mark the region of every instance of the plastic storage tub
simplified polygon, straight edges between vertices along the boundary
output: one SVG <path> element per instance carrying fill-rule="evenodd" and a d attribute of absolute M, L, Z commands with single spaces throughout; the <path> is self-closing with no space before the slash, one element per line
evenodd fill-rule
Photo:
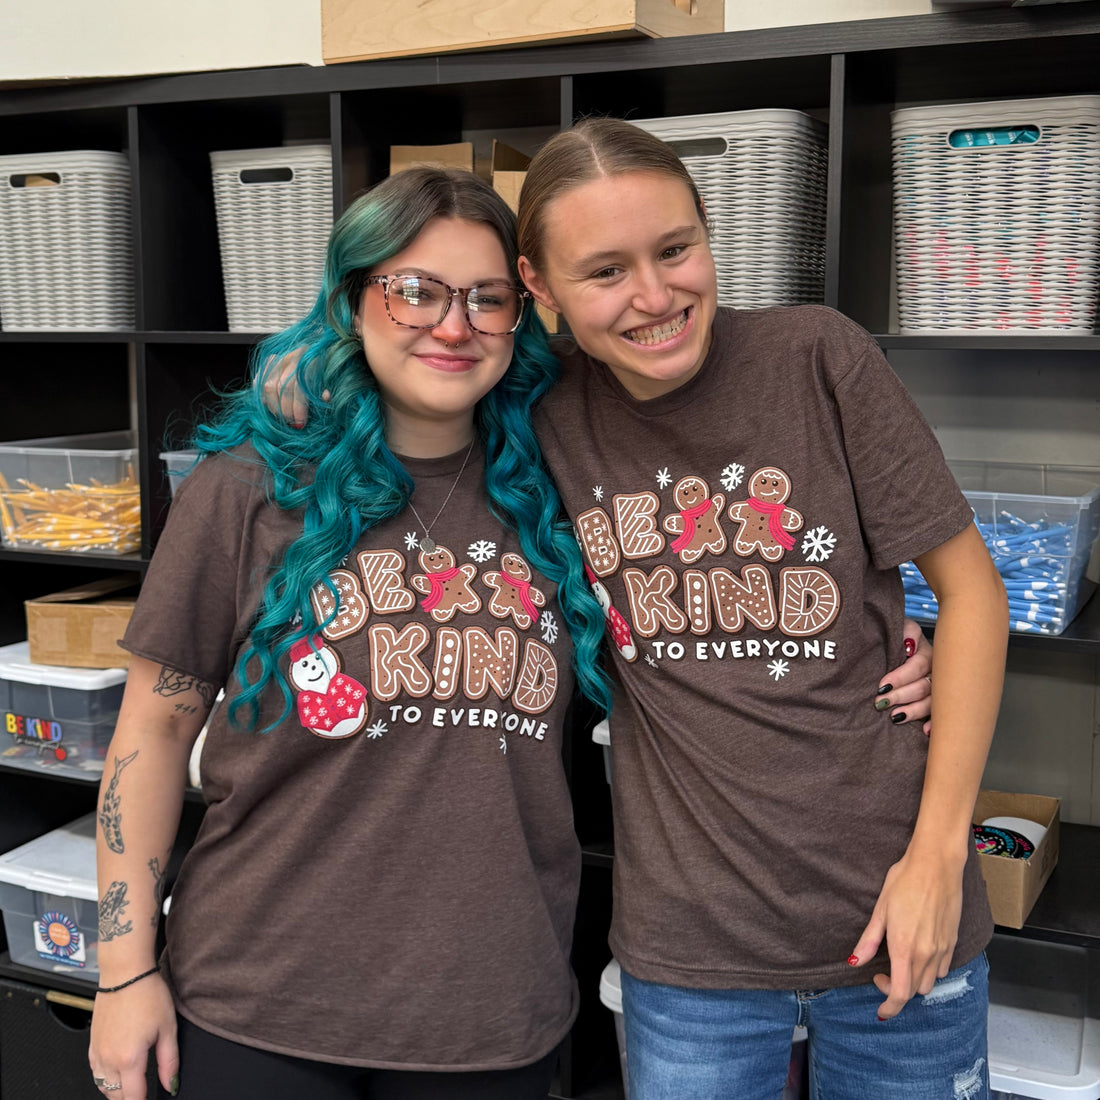
<path fill-rule="evenodd" d="M 333 219 L 332 154 L 329 145 L 304 146 L 210 152 L 229 331 L 234 332 L 276 332 L 305 316 L 314 303 L 321 283 L 325 250 Z"/>
<path fill-rule="evenodd" d="M 743 308 L 823 302 L 824 293 L 827 162 L 827 127 L 799 110 L 772 109 L 717 113 L 641 120 L 634 123 L 670 144 L 690 173 L 705 204 L 718 278 L 718 295 L 721 305 Z"/>
<path fill-rule="evenodd" d="M 0 903 L 12 962 L 52 973 L 62 973 L 94 983 L 98 982 L 97 950 L 98 932 L 95 833 L 96 818 L 94 812 L 0 856 Z"/>
<path fill-rule="evenodd" d="M 73 151 L 0 157 L 0 328 L 13 331 L 66 330 L 119 330 L 132 328 L 135 324 L 129 162 L 121 152 Z"/>
<path fill-rule="evenodd" d="M 997 935 L 987 949 L 990 965 L 989 1051 L 990 1089 L 1033 1100 L 1097 1100 L 1100 1094 L 1100 1013 L 1096 990 L 1100 990 L 1100 959 L 1088 948 Z"/>
<path fill-rule="evenodd" d="M 131 432 L 111 432 L 86 435 L 13 441 L 0 444 L 0 536 L 5 547 L 121 555 L 140 549 L 141 533 L 138 455 Z"/>
<path fill-rule="evenodd" d="M 899 331 L 904 334 L 1092 333 L 1100 274 L 1100 96 L 1069 96 L 907 108 L 893 112 L 894 217 Z"/>
<path fill-rule="evenodd" d="M 1008 590 L 1012 630 L 1019 632 L 1061 634 L 1094 591 L 1100 560 L 1096 559 L 1100 526 L 1100 470 L 1089 468 L 951 461 L 950 466 L 975 513 L 975 518 Z M 911 562 L 902 567 L 907 614 L 917 619 L 934 620 L 938 609 L 923 577 Z"/>
<path fill-rule="evenodd" d="M 185 449 L 180 451 L 162 452 L 159 456 L 164 463 L 171 494 L 174 497 L 178 484 L 190 473 L 200 456 L 200 452 L 196 450 Z"/>
<path fill-rule="evenodd" d="M 30 661 L 27 641 L 0 648 L 0 713 L 3 723 L 0 762 L 6 766 L 84 777 L 100 775 L 121 702 L 127 673 L 124 669 L 95 670 L 38 664 Z"/>

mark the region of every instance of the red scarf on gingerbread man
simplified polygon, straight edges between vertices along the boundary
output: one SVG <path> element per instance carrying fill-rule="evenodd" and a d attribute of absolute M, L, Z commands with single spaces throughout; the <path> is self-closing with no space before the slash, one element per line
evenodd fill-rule
<path fill-rule="evenodd" d="M 774 504 L 763 501 L 758 498 L 750 496 L 747 501 L 750 506 L 759 513 L 768 517 L 769 530 L 774 540 L 787 551 L 791 550 L 795 544 L 795 538 L 782 528 L 781 516 L 786 507 L 780 503 Z"/>

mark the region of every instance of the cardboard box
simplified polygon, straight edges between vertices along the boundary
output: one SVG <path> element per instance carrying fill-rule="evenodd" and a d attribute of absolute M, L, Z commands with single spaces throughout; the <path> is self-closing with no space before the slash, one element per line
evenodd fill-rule
<path fill-rule="evenodd" d="M 81 668 L 126 668 L 129 663 L 129 654 L 116 643 L 124 632 L 134 607 L 139 581 L 132 575 L 116 575 L 84 585 L 25 601 L 30 659 L 35 663 Z"/>
<path fill-rule="evenodd" d="M 724 29 L 725 0 L 594 0 L 590 3 L 569 5 L 530 0 L 427 0 L 411 6 L 394 5 L 385 0 L 321 0 L 322 52 L 325 63 L 331 63 L 567 40 L 580 37 L 601 38 L 636 36 L 662 37 L 720 32 Z"/>
<path fill-rule="evenodd" d="M 1020 859 L 979 853 L 979 861 L 985 880 L 994 921 L 1001 926 L 1018 929 L 1022 928 L 1030 911 L 1057 863 L 1059 848 L 1060 802 L 1057 798 L 1039 795 L 982 790 L 978 796 L 972 820 L 976 825 L 992 817 L 1009 816 L 1035 821 L 1047 830 L 1030 858 Z"/>
<path fill-rule="evenodd" d="M 390 147 L 390 175 L 415 167 L 455 168 L 474 171 L 474 151 L 473 144 L 469 142 L 451 144 L 419 146 L 413 145 L 395 145 Z"/>

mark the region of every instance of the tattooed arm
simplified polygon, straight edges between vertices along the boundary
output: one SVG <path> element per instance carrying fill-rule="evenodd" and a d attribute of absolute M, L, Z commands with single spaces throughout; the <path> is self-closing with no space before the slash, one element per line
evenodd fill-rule
<path fill-rule="evenodd" d="M 131 661 L 123 702 L 106 760 L 97 815 L 97 868 L 99 887 L 99 963 L 101 987 L 117 986 L 155 966 L 155 937 L 167 863 L 179 821 L 191 748 L 214 701 L 217 687 L 171 668 L 135 656 Z M 174 1010 L 167 986 L 157 973 L 119 991 L 97 996 L 93 1017 L 90 1058 L 94 1074 L 123 1083 L 124 1100 L 144 1100 L 144 1069 L 149 1048 L 155 1046 L 161 1083 L 168 1089 L 178 1067 Z"/>

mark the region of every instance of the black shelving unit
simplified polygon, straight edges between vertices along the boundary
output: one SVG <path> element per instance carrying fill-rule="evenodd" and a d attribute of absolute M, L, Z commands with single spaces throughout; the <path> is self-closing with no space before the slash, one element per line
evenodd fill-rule
<path fill-rule="evenodd" d="M 1045 355 L 1054 371 L 1064 353 L 1100 357 L 1100 336 L 911 337 L 890 333 L 891 184 L 889 116 L 894 107 L 957 99 L 1100 93 L 1100 16 L 1095 5 L 1069 4 L 860 21 L 678 39 L 606 41 L 340 65 L 189 74 L 0 90 L 0 153 L 100 148 L 125 152 L 132 172 L 136 323 L 132 332 L 0 332 L 0 367 L 15 399 L 0 403 L 0 440 L 136 428 L 141 457 L 143 540 L 141 553 L 123 558 L 0 551 L 0 644 L 24 637 L 23 600 L 120 570 L 142 574 L 161 531 L 170 493 L 158 457 L 172 427 L 200 411 L 211 390 L 241 381 L 255 335 L 228 333 L 208 156 L 212 150 L 305 142 L 332 145 L 334 213 L 388 170 L 388 145 L 462 141 L 469 132 L 509 131 L 509 143 L 523 146 L 585 114 L 604 113 L 634 118 L 784 106 L 809 111 L 830 124 L 825 299 L 876 334 L 887 354 L 917 352 L 926 357 L 967 352 L 989 363 L 992 390 L 998 354 L 1028 351 Z M 596 996 L 610 910 L 611 814 L 599 751 L 580 722 L 566 753 L 585 861 L 575 960 L 582 991 L 581 1011 L 555 1092 L 561 1097 L 600 1100 L 621 1096 L 612 1021 Z M 1100 828 L 1063 823 L 1061 862 L 1021 935 L 1100 947 L 1100 909 L 1092 873 L 1100 854 Z M 5 769 L 0 763 L 0 851 L 94 808 L 96 788 Z M 1100 597 L 1095 597 L 1062 636 L 1014 636 L 1014 656 L 1057 654 L 1100 673 Z M 0 976 L 13 976 L 12 964 L 0 957 Z M 382 102 L 401 103 L 402 111 L 379 111 Z M 196 818 L 200 807 L 191 800 L 184 818 Z M 44 980 L 19 970 L 19 981 Z"/>

